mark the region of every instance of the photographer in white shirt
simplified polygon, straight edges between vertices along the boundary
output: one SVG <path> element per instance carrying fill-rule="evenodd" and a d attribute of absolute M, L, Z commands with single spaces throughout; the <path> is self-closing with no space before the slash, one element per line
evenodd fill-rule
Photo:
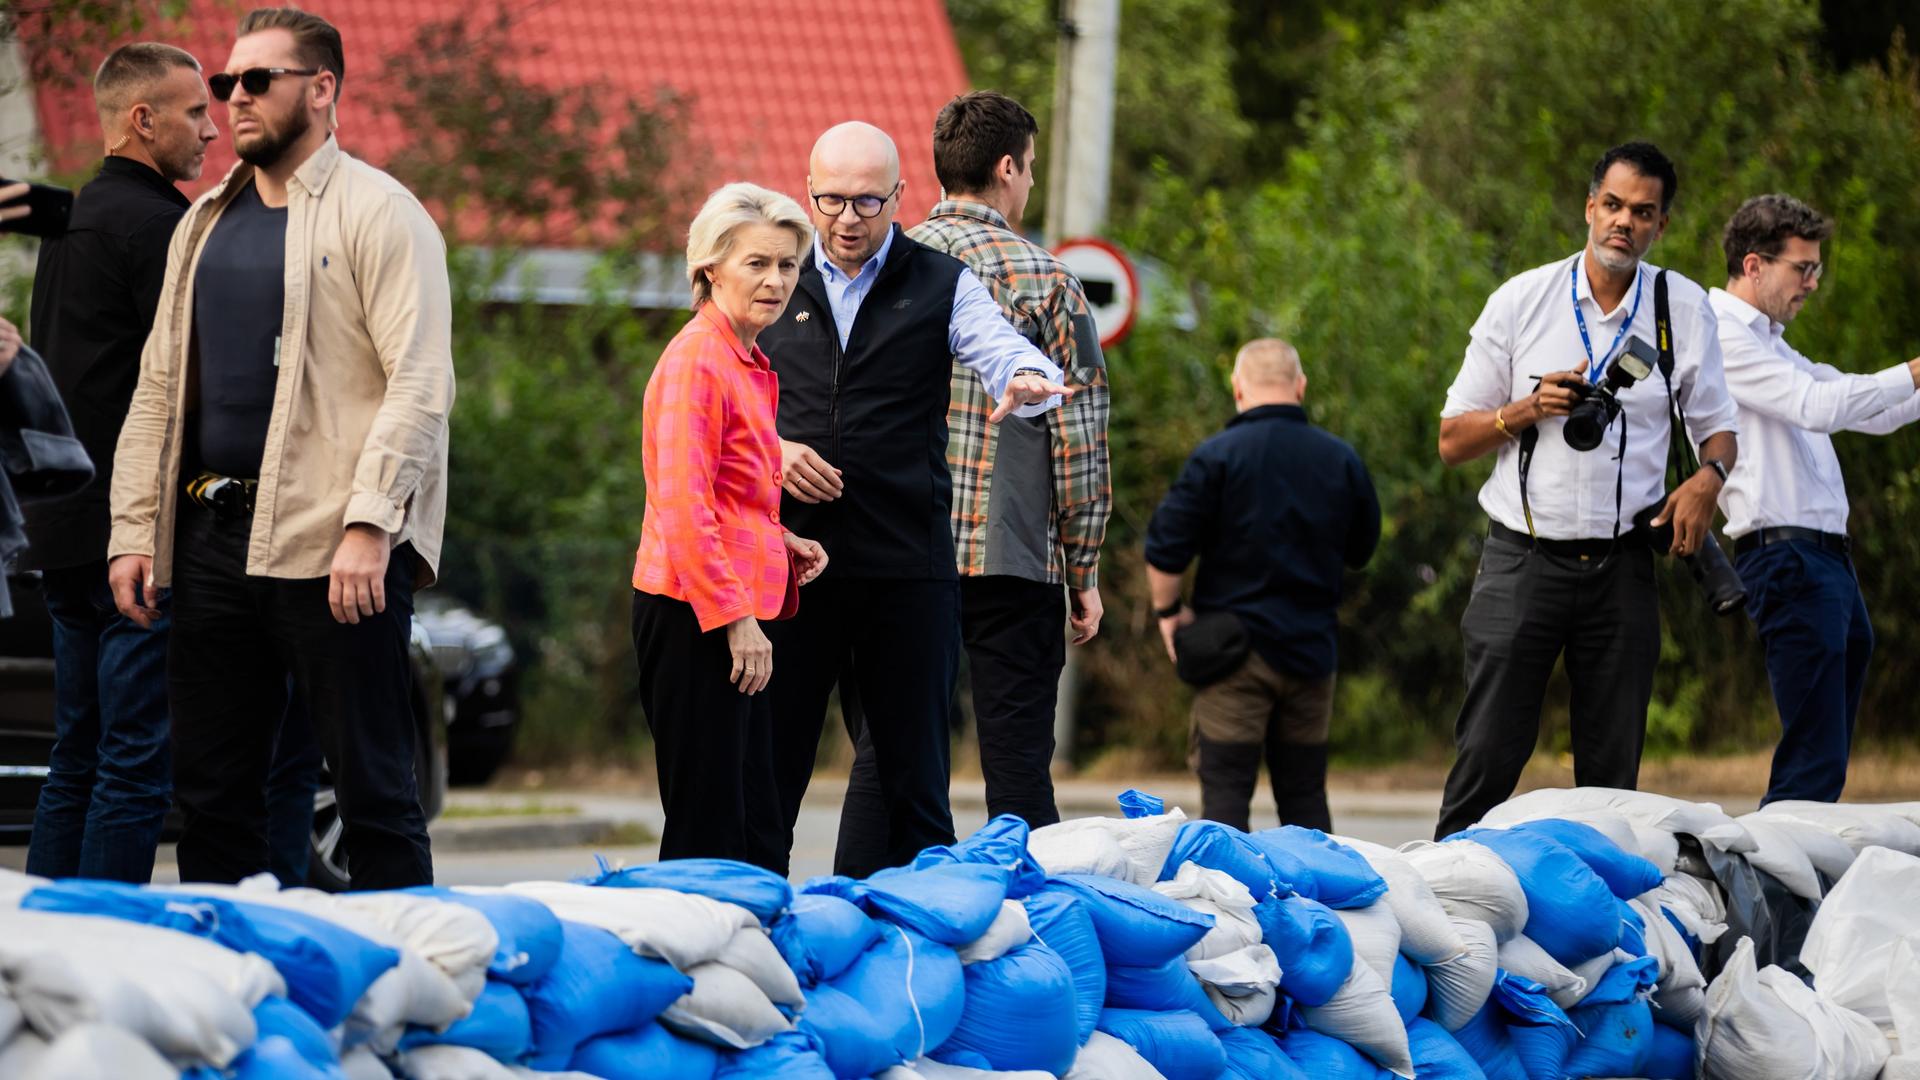
<path fill-rule="evenodd" d="M 1821 243 L 1832 233 L 1832 223 L 1804 204 L 1783 194 L 1751 197 L 1731 217 L 1723 234 L 1729 282 L 1709 295 L 1717 320 L 1727 385 L 1738 406 L 1742 454 L 1719 498 L 1734 545 L 1735 565 L 1748 592 L 1747 609 L 1760 634 L 1782 730 L 1764 803 L 1790 799 L 1836 801 L 1843 792 L 1854 723 L 1875 638 L 1850 557 L 1845 486 L 1829 433 L 1846 430 L 1885 435 L 1920 416 L 1920 357 L 1865 376 L 1810 361 L 1785 342 L 1784 331 L 1822 281 Z"/>

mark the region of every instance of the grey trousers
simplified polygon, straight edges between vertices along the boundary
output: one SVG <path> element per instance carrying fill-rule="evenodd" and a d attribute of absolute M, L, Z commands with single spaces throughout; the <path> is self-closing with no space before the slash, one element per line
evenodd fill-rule
<path fill-rule="evenodd" d="M 1510 797 L 1537 742 L 1541 704 L 1549 677 L 1563 650 L 1571 688 L 1570 721 L 1577 785 L 1629 788 L 1636 786 L 1654 670 L 1660 651 L 1660 624 L 1652 553 L 1643 546 L 1627 547 L 1603 561 L 1552 555 L 1498 538 L 1487 539 L 1462 625 L 1467 693 L 1456 724 L 1457 756 L 1447 781 L 1435 838 L 1442 838 L 1476 823 L 1489 809 Z"/>

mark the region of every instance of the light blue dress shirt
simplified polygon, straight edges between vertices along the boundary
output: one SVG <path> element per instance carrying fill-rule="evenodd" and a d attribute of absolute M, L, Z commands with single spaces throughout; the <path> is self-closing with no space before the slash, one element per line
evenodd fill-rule
<path fill-rule="evenodd" d="M 1041 372 L 1049 381 L 1062 382 L 1062 371 L 1011 325 L 982 282 L 967 268 L 958 278 L 947 335 L 954 359 L 977 374 L 993 398 L 1000 399 L 1015 372 L 1024 369 Z M 829 260 L 816 236 L 814 258 L 823 282 L 842 348 L 846 347 L 858 310 L 873 287 L 890 252 L 896 233 L 891 227 L 879 250 L 851 278 Z M 1062 404 L 1059 395 L 1015 409 L 1014 416 L 1037 416 Z"/>

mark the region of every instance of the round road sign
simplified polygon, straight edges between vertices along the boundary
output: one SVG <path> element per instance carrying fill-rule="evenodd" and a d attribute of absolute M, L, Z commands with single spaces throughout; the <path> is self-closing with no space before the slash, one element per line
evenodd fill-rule
<path fill-rule="evenodd" d="M 1054 253 L 1080 281 L 1087 296 L 1103 348 L 1109 348 L 1123 340 L 1133 326 L 1140 301 L 1140 290 L 1138 277 L 1131 263 L 1119 249 L 1105 240 L 1094 238 L 1076 238 L 1062 241 L 1053 248 Z"/>

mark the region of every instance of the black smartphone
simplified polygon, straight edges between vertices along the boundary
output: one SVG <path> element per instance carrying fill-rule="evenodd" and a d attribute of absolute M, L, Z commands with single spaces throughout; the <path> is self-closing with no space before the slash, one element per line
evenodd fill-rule
<path fill-rule="evenodd" d="M 60 236 L 67 231 L 74 201 L 73 192 L 63 188 L 35 183 L 29 185 L 29 191 L 24 198 L 1 204 L 0 208 L 10 209 L 25 204 L 30 212 L 23 218 L 0 221 L 0 231 L 40 237 Z M 0 179 L 0 188 L 17 182 Z"/>

